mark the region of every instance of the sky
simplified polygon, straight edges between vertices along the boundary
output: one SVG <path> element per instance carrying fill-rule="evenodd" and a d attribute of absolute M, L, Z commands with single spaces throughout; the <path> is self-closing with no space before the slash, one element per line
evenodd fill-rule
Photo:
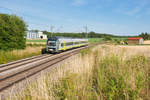
<path fill-rule="evenodd" d="M 136 35 L 141 33 L 142 32 L 150 32 L 150 0 L 0 0 L 0 13 L 15 14 L 21 17 L 25 21 L 28 26 L 28 29 L 32 29 L 45 30 L 50 31 L 50 27 L 53 26 L 53 31 L 56 32 L 84 32 L 85 30 L 85 26 L 89 27 L 88 28 L 88 32 L 92 31 L 100 33 L 107 33 L 117 35 Z"/>

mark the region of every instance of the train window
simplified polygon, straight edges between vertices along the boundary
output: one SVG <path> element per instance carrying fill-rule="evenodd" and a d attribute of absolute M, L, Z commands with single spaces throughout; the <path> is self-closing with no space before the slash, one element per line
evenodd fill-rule
<path fill-rule="evenodd" d="M 69 45 L 67 42 L 66 45 Z"/>
<path fill-rule="evenodd" d="M 66 46 L 73 45 L 73 42 L 69 42 L 65 44 L 68 45 Z"/>
<path fill-rule="evenodd" d="M 87 43 L 87 41 L 83 41 L 80 43 Z"/>
<path fill-rule="evenodd" d="M 79 42 L 75 42 L 75 44 L 79 44 Z"/>

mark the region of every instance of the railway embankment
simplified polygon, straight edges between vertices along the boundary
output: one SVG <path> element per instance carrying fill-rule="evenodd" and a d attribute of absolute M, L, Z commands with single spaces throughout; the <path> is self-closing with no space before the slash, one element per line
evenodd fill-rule
<path fill-rule="evenodd" d="M 30 84 L 21 92 L 17 94 L 11 95 L 11 99 L 20 100 L 24 100 L 32 98 L 32 100 L 42 100 L 40 99 L 49 100 L 89 100 L 93 99 L 96 100 L 104 100 L 109 99 L 114 100 L 118 100 L 122 99 L 127 100 L 149 100 L 150 95 L 150 86 L 149 88 L 150 81 L 149 77 L 150 73 L 149 62 L 149 53 L 148 47 L 141 48 L 141 46 L 135 48 L 130 46 L 119 46 L 105 45 L 101 45 L 93 48 L 81 51 L 79 55 L 73 56 L 62 63 L 58 65 L 52 70 L 47 73 L 47 75 L 41 75 L 37 81 Z M 134 52 L 132 52 L 133 50 L 134 48 Z"/>
<path fill-rule="evenodd" d="M 6 64 L 0 65 L 0 76 L 1 74 L 0 81 L 0 96 L 2 96 L 2 98 L 8 97 L 8 91 L 10 91 L 14 85 L 21 83 L 23 80 L 25 85 L 26 83 L 26 79 L 29 80 L 29 77 L 32 81 L 34 80 L 33 77 L 36 78 L 38 77 L 35 77 L 41 73 L 41 72 L 45 72 L 44 73 L 58 64 L 61 63 L 66 60 L 70 57 L 74 55 L 79 53 L 81 51 L 79 50 L 85 49 L 92 46 L 94 45 L 91 45 L 87 47 L 83 47 L 74 49 L 58 54 L 54 55 L 50 54 L 46 54 L 29 58 L 28 58 L 21 60 L 20 60 Z M 17 90 L 18 92 L 18 87 L 17 87 L 13 90 L 15 91 Z"/>

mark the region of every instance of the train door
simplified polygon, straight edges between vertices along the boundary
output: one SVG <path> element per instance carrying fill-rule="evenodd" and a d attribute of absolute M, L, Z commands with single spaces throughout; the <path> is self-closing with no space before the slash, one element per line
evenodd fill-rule
<path fill-rule="evenodd" d="M 58 52 L 59 48 L 59 41 L 57 39 L 56 43 L 56 47 L 54 48 L 56 48 L 56 52 Z"/>

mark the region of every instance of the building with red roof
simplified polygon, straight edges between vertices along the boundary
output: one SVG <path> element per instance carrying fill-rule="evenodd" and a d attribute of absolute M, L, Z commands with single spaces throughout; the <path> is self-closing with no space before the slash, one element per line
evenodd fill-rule
<path fill-rule="evenodd" d="M 143 44 L 144 40 L 142 37 L 132 37 L 128 38 L 128 44 Z"/>

